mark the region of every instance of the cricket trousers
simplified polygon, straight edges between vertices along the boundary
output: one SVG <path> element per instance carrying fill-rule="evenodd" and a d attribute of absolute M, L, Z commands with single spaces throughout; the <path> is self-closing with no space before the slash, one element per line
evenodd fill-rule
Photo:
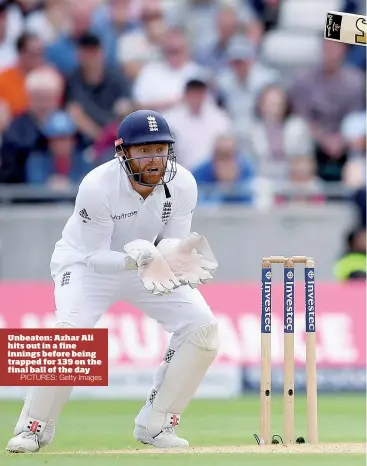
<path fill-rule="evenodd" d="M 74 264 L 58 271 L 53 277 L 55 288 L 54 292 L 56 309 L 56 318 L 55 325 L 60 326 L 69 326 L 77 328 L 94 328 L 102 316 L 115 302 L 122 301 L 129 303 L 154 320 L 168 333 L 172 334 L 166 354 L 172 355 L 182 343 L 190 332 L 197 328 L 216 322 L 212 312 L 199 291 L 188 286 L 183 286 L 176 289 L 170 294 L 164 295 L 154 295 L 146 290 L 139 278 L 136 270 L 126 271 L 116 274 L 98 274 L 83 264 Z M 33 420 L 43 420 L 46 426 L 40 446 L 48 445 L 54 437 L 57 420 L 63 406 L 67 402 L 73 387 L 32 387 L 28 392 L 22 412 L 18 420 L 15 430 L 15 435 L 25 429 L 26 424 Z M 147 395 L 145 404 L 137 415 L 135 421 L 136 425 L 144 426 L 153 399 L 163 381 L 169 360 L 164 357 L 154 377 L 151 390 Z M 194 359 L 191 364 L 196 365 Z"/>

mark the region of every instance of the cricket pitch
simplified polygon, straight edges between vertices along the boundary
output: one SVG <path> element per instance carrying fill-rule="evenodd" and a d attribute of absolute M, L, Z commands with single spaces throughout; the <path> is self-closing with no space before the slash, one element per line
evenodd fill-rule
<path fill-rule="evenodd" d="M 162 450 L 153 448 L 139 449 L 103 450 L 87 450 L 67 451 L 59 452 L 55 451 L 38 453 L 37 455 L 45 455 L 49 456 L 62 455 L 126 455 L 130 454 L 134 455 L 155 454 L 171 455 L 172 454 L 265 454 L 275 454 L 273 453 L 283 454 L 362 454 L 366 453 L 366 445 L 362 443 L 320 443 L 316 444 L 288 445 L 251 446 L 247 445 L 241 446 L 221 446 L 193 447 L 178 449 L 166 449 Z"/>

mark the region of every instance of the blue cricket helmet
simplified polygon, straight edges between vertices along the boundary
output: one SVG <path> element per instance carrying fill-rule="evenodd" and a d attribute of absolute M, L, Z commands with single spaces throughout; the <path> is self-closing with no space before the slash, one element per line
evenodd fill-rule
<path fill-rule="evenodd" d="M 164 117 L 157 112 L 150 110 L 138 110 L 126 116 L 119 126 L 115 143 L 116 158 L 118 157 L 127 174 L 132 177 L 137 182 L 143 185 L 154 186 L 142 181 L 144 171 L 134 172 L 131 167 L 129 162 L 132 160 L 129 154 L 129 147 L 136 145 L 152 144 L 159 143 L 168 143 L 169 147 L 168 154 L 156 157 L 166 158 L 165 168 L 165 172 L 160 184 L 164 184 L 172 180 L 177 173 L 176 156 L 173 147 L 175 140 L 168 124 Z"/>
<path fill-rule="evenodd" d="M 174 143 L 175 141 L 168 124 L 164 117 L 155 111 L 147 110 L 138 110 L 126 116 L 119 126 L 115 146 L 121 145 L 127 147 L 135 145 L 154 143 Z"/>

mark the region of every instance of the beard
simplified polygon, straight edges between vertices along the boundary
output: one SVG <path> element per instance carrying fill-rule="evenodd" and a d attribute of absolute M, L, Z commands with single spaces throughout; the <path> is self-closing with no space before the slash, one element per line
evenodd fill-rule
<path fill-rule="evenodd" d="M 159 184 L 163 178 L 165 173 L 165 169 L 163 163 L 163 161 L 158 164 L 149 164 L 143 168 L 141 167 L 139 161 L 130 161 L 130 165 L 135 175 L 139 175 L 141 173 L 139 181 L 145 184 L 154 185 Z"/>
<path fill-rule="evenodd" d="M 146 184 L 152 184 L 154 185 L 159 183 L 163 177 L 164 173 L 164 169 L 159 168 L 159 170 L 155 172 L 148 172 L 144 171 L 140 178 L 141 181 Z"/>

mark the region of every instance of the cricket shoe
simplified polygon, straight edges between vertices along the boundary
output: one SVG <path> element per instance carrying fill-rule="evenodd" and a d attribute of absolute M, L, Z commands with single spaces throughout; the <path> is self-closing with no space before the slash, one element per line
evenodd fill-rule
<path fill-rule="evenodd" d="M 185 448 L 189 446 L 188 441 L 177 436 L 175 431 L 173 427 L 167 427 L 163 428 L 161 432 L 157 436 L 153 437 L 148 433 L 146 427 L 136 426 L 134 430 L 134 438 L 138 441 L 144 444 L 149 444 L 157 448 Z"/>
<path fill-rule="evenodd" d="M 22 432 L 9 440 L 6 450 L 12 453 L 34 453 L 39 451 L 40 447 L 38 435 L 32 432 Z"/>

